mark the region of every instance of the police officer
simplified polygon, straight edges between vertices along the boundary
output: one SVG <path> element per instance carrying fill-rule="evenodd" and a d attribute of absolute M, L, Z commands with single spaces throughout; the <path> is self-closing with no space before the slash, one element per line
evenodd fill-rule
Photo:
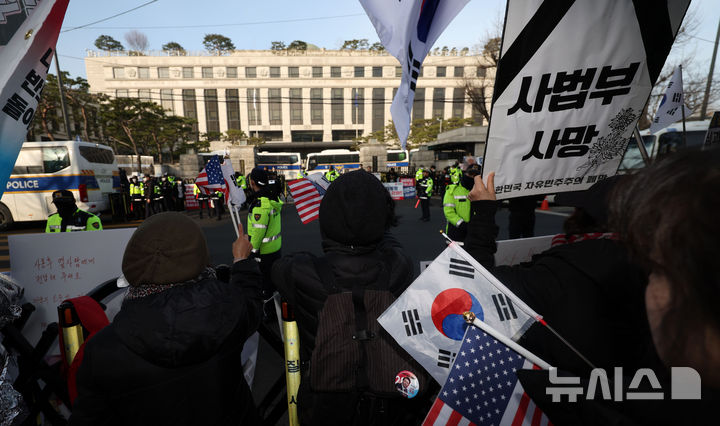
<path fill-rule="evenodd" d="M 154 214 L 153 206 L 152 202 L 153 198 L 154 184 L 152 178 L 146 174 L 143 180 L 143 195 L 145 203 L 145 218 L 147 218 Z"/>
<path fill-rule="evenodd" d="M 152 186 L 153 190 L 152 195 L 152 206 L 154 213 L 159 213 L 164 211 L 165 207 L 165 199 L 163 189 L 163 185 L 161 181 L 156 178 L 152 178 Z"/>
<path fill-rule="evenodd" d="M 422 215 L 420 220 L 427 222 L 430 220 L 429 204 L 430 198 L 432 194 L 433 188 L 433 181 L 429 174 L 429 170 L 425 169 L 423 171 L 423 177 L 417 183 L 416 188 L 418 196 L 420 200 L 422 211 Z"/>
<path fill-rule="evenodd" d="M 175 187 L 176 195 L 175 200 L 176 204 L 175 209 L 177 211 L 185 211 L 185 184 L 181 178 L 176 180 L 176 189 Z"/>
<path fill-rule="evenodd" d="M 299 172 L 298 173 L 297 178 L 299 179 L 304 178 L 308 175 L 307 174 L 304 168 L 301 168 Z"/>
<path fill-rule="evenodd" d="M 467 233 L 467 224 L 470 219 L 470 202 L 467 198 L 467 195 L 472 188 L 474 183 L 474 178 L 480 171 L 478 165 L 470 165 L 460 179 L 460 184 L 450 184 L 446 189 L 443 201 L 443 209 L 444 215 L 447 221 L 446 232 L 449 238 L 455 241 L 463 242 Z"/>
<path fill-rule="evenodd" d="M 130 180 L 130 195 L 132 204 L 132 208 L 133 216 L 137 219 L 145 219 L 144 191 L 144 186 L 142 182 L 138 182 L 137 176 L 132 176 Z"/>
<path fill-rule="evenodd" d="M 203 205 L 208 211 L 208 216 L 211 217 L 213 216 L 212 212 L 209 206 L 209 196 L 205 193 L 199 189 L 198 185 L 195 182 L 193 190 L 193 194 L 198 202 L 199 208 L 199 218 L 202 219 L 203 217 Z"/>
<path fill-rule="evenodd" d="M 52 193 L 52 202 L 57 209 L 57 213 L 50 215 L 47 220 L 45 233 L 61 232 L 86 231 L 103 230 L 100 218 L 91 213 L 78 209 L 75 199 L 71 191 L 65 190 L 59 190 Z"/>
<path fill-rule="evenodd" d="M 330 165 L 328 172 L 325 173 L 325 177 L 327 181 L 332 183 L 333 181 L 339 177 L 339 174 L 335 169 L 333 165 Z"/>
<path fill-rule="evenodd" d="M 462 171 L 460 167 L 459 168 L 459 163 L 457 160 L 454 165 L 450 168 L 450 176 L 451 184 L 452 184 L 456 185 L 460 183 L 460 180 L 462 175 Z"/>
<path fill-rule="evenodd" d="M 252 252 L 260 261 L 260 269 L 264 276 L 265 280 L 263 291 L 267 297 L 275 290 L 270 280 L 270 273 L 273 263 L 281 257 L 281 211 L 283 203 L 278 198 L 277 194 L 270 185 L 267 172 L 259 168 L 255 168 L 251 171 L 249 184 L 252 191 L 249 208 L 247 230 L 253 248 Z"/>
<path fill-rule="evenodd" d="M 244 190 L 248 189 L 247 188 L 247 183 L 246 179 L 241 173 L 237 172 L 236 174 L 235 181 L 236 186 Z"/>
<path fill-rule="evenodd" d="M 176 202 L 175 177 L 167 174 L 169 173 L 164 173 L 161 179 L 161 190 L 163 197 L 163 202 L 164 211 L 171 211 L 175 210 Z"/>
<path fill-rule="evenodd" d="M 417 181 L 421 181 L 419 180 L 423 179 L 423 166 L 420 166 L 416 171 L 415 176 L 415 180 Z"/>
<path fill-rule="evenodd" d="M 211 198 L 218 221 L 220 221 L 223 212 L 224 198 L 224 192 L 217 190 L 212 194 Z"/>

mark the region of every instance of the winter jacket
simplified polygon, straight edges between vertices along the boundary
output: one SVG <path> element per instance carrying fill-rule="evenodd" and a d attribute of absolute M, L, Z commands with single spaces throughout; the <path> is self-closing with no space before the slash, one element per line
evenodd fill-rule
<path fill-rule="evenodd" d="M 465 243 L 465 249 L 522 300 L 543 317 L 549 325 L 574 346 L 597 367 L 610 367 L 623 366 L 627 368 L 650 367 L 662 368 L 651 339 L 644 304 L 645 274 L 629 262 L 625 249 L 616 241 L 609 239 L 595 239 L 557 246 L 534 256 L 530 262 L 509 266 L 494 266 L 495 240 L 498 231 L 494 221 L 497 203 L 489 201 L 473 201 L 471 205 L 471 218 Z M 534 324 L 519 342 L 552 365 L 577 374 L 589 373 L 590 368 L 566 346 L 539 324 Z"/>
<path fill-rule="evenodd" d="M 260 296 L 261 277 L 255 261 L 245 260 L 233 263 L 230 284 L 210 277 L 192 284 L 177 285 L 158 293 L 124 302 L 114 321 L 86 342 L 84 358 L 77 375 L 78 397 L 74 404 L 70 425 L 154 425 L 249 425 L 260 424 L 250 390 L 244 378 L 240 357 L 245 340 L 257 329 L 261 316 L 262 300 Z"/>

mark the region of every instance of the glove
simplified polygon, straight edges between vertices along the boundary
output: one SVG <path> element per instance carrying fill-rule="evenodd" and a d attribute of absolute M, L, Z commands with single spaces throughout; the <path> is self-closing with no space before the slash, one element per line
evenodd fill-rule
<path fill-rule="evenodd" d="M 467 233 L 467 222 L 463 221 L 458 227 L 459 230 L 463 233 Z"/>

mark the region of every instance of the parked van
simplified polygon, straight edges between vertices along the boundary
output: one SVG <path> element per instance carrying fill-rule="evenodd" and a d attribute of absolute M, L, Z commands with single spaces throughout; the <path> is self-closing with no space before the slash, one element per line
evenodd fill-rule
<path fill-rule="evenodd" d="M 52 191 L 63 189 L 73 192 L 79 208 L 94 213 L 100 212 L 109 208 L 109 193 L 120 191 L 119 172 L 113 151 L 110 147 L 93 143 L 77 141 L 52 141 L 48 142 L 24 142 L 0 202 L 0 229 L 4 229 L 13 222 L 46 220 L 50 214 L 56 213 L 51 200 Z"/>
<path fill-rule="evenodd" d="M 640 132 L 642 138 L 649 156 L 653 162 L 675 152 L 686 149 L 695 149 L 699 150 L 702 148 L 710 122 L 710 120 L 702 121 L 690 121 L 686 122 L 685 142 L 683 142 L 682 122 L 675 123 L 651 135 L 648 129 Z M 644 167 L 644 164 L 634 136 L 630 138 L 626 153 L 620 165 L 619 171 L 624 172 Z"/>

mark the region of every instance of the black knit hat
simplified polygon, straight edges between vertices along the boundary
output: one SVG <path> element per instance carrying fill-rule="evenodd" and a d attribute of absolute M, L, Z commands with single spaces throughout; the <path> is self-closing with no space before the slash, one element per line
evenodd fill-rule
<path fill-rule="evenodd" d="M 263 186 L 267 186 L 269 179 L 266 170 L 256 167 L 251 170 L 250 177 L 257 185 Z"/>
<path fill-rule="evenodd" d="M 202 230 L 194 221 L 183 214 L 175 212 L 167 212 L 154 215 L 147 219 L 136 229 L 126 247 L 122 263 L 122 272 L 127 282 L 132 286 L 139 286 L 151 284 L 163 285 L 184 282 L 197 277 L 210 263 L 210 258 L 205 236 Z"/>
<path fill-rule="evenodd" d="M 52 193 L 52 203 L 74 203 L 76 201 L 72 192 L 67 190 L 57 190 Z"/>
<path fill-rule="evenodd" d="M 337 242 L 348 245 L 366 245 L 377 242 L 381 239 L 385 231 L 390 227 L 393 215 L 393 202 L 388 192 L 379 180 L 373 175 L 363 170 L 358 170 L 341 175 L 330 185 L 321 203 L 319 211 L 319 219 L 321 231 L 325 237 Z"/>

